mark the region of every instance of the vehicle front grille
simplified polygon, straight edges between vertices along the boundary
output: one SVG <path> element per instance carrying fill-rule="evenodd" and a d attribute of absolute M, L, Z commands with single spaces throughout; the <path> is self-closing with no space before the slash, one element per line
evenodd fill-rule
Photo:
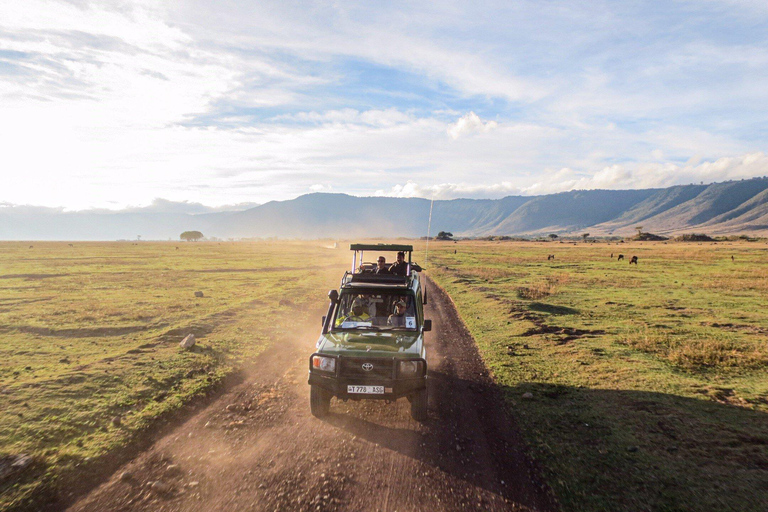
<path fill-rule="evenodd" d="M 393 373 L 394 359 L 390 358 L 346 358 L 342 357 L 340 360 L 340 377 L 363 379 L 389 379 L 393 378 Z M 367 363 L 374 367 L 368 371 L 363 369 L 363 365 Z"/>

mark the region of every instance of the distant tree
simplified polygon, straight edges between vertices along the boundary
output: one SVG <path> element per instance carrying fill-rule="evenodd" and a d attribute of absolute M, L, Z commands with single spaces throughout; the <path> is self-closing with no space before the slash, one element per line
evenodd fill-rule
<path fill-rule="evenodd" d="M 204 235 L 199 231 L 185 231 L 180 235 L 180 239 L 187 241 L 197 241 L 203 238 Z"/>
<path fill-rule="evenodd" d="M 584 240 L 584 242 L 586 242 L 588 237 L 590 236 L 590 233 L 585 233 L 581 234 L 581 235 Z"/>
<path fill-rule="evenodd" d="M 642 234 L 642 230 L 643 226 L 641 224 L 640 226 L 636 226 L 635 228 L 638 232 L 638 236 L 640 236 Z"/>
<path fill-rule="evenodd" d="M 554 240 L 558 238 L 558 235 L 556 234 L 550 234 L 548 235 L 551 240 Z"/>
<path fill-rule="evenodd" d="M 451 240 L 453 236 L 454 235 L 450 232 L 441 231 L 437 234 L 436 239 L 439 240 Z"/>

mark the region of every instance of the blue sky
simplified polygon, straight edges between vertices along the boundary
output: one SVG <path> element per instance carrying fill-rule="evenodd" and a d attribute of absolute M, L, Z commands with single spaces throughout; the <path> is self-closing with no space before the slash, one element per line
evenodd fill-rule
<path fill-rule="evenodd" d="M 444 198 L 542 194 L 574 189 L 663 187 L 679 183 L 720 181 L 768 175 L 768 5 L 763 1 L 710 0 L 649 2 L 554 1 L 506 2 L 225 2 L 76 1 L 8 0 L 0 4 L 0 115 L 0 204 L 33 204 L 71 209 L 143 206 L 158 198 L 212 205 L 288 199 L 313 191 Z"/>

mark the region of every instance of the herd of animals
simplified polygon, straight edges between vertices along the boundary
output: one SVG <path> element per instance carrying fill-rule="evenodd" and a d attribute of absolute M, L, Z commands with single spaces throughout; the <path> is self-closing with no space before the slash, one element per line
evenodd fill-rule
<path fill-rule="evenodd" d="M 638 263 L 638 257 L 633 255 L 629 261 L 629 264 L 633 264 L 637 265 Z M 619 254 L 616 261 L 620 261 L 625 259 L 625 257 L 623 254 Z M 549 260 L 553 260 L 555 259 L 555 255 L 551 254 L 546 258 Z M 613 259 L 614 255 L 615 254 L 611 253 L 611 259 Z"/>

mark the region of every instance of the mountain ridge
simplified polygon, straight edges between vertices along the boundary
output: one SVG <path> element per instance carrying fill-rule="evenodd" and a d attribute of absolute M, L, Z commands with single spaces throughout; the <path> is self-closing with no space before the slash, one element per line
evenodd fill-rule
<path fill-rule="evenodd" d="M 590 233 L 594 236 L 625 236 L 634 234 L 641 224 L 643 231 L 669 236 L 684 233 L 768 235 L 768 177 L 700 185 L 679 185 L 665 188 L 625 190 L 578 190 L 538 196 L 509 196 L 499 199 L 470 199 L 430 200 L 422 198 L 363 197 L 337 193 L 309 193 L 290 200 L 272 201 L 244 210 L 197 213 L 147 210 L 65 212 L 54 208 L 0 206 L 0 240 L 104 240 L 127 239 L 176 239 L 185 230 L 200 230 L 208 237 L 229 238 L 351 238 L 420 237 L 426 235 L 431 210 L 431 234 L 446 230 L 457 236 L 486 236 L 491 235 L 536 236 Z"/>

